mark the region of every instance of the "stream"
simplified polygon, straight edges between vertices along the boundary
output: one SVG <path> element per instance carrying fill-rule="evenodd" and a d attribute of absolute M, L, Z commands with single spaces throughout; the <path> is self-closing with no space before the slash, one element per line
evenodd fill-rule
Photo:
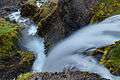
<path fill-rule="evenodd" d="M 22 37 L 20 42 L 18 43 L 22 44 L 20 46 L 29 51 L 31 51 L 36 55 L 36 59 L 33 65 L 32 70 L 34 72 L 41 72 L 43 67 L 44 63 L 46 57 L 44 53 L 44 39 L 43 39 L 37 35 L 37 28 L 38 28 L 36 24 L 31 20 L 29 18 L 25 18 L 21 17 L 20 12 L 20 11 L 16 12 L 15 12 L 9 15 L 9 17 L 10 21 L 14 21 L 18 23 L 18 24 L 22 26 L 20 27 L 23 27 L 23 30 L 21 31 Z"/>

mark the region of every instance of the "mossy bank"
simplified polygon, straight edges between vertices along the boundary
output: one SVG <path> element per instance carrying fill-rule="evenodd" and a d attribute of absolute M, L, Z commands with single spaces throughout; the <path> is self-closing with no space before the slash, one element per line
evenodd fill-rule
<path fill-rule="evenodd" d="M 20 74 L 25 72 L 30 71 L 32 65 L 34 60 L 34 55 L 30 52 L 26 52 L 19 49 L 17 45 L 17 42 L 20 37 L 20 26 L 19 26 L 16 24 L 14 24 L 4 20 L 3 18 L 0 18 L 0 80 L 9 80 L 13 79 L 19 75 Z"/>

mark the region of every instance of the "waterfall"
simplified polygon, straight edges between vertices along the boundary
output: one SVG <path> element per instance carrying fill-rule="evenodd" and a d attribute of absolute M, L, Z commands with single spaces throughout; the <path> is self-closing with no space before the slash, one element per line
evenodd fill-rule
<path fill-rule="evenodd" d="M 10 14 L 9 17 L 10 21 L 14 21 L 16 22 L 23 27 L 23 28 L 22 32 L 21 30 L 22 38 L 20 42 L 22 46 L 23 47 L 29 51 L 31 51 L 35 54 L 37 55 L 34 63 L 32 68 L 33 72 L 61 72 L 63 71 L 65 67 L 75 67 L 79 70 L 82 71 L 86 71 L 91 73 L 95 73 L 99 75 L 104 78 L 112 80 L 120 80 L 120 78 L 115 76 L 111 74 L 109 70 L 102 65 L 98 64 L 98 63 L 94 58 L 90 56 L 86 56 L 83 52 L 91 50 L 108 45 L 115 43 L 113 42 L 119 40 L 120 40 L 120 15 L 113 16 L 108 18 L 101 22 L 97 24 L 87 26 L 79 30 L 69 37 L 57 44 L 48 54 L 47 58 L 45 57 L 44 50 L 44 43 L 43 45 L 44 40 L 37 35 L 37 27 L 35 23 L 31 20 L 28 18 L 21 17 L 20 12 L 20 11 Z"/>
<path fill-rule="evenodd" d="M 32 68 L 33 72 L 41 72 L 45 59 L 46 58 L 44 52 L 44 42 L 43 44 L 44 40 L 42 38 L 38 37 L 37 33 L 36 35 L 37 31 L 37 27 L 33 21 L 28 18 L 21 17 L 20 12 L 20 11 L 16 12 L 15 12 L 9 15 L 9 17 L 10 21 L 14 21 L 18 23 L 18 24 L 22 26 L 20 27 L 23 27 L 23 30 L 21 31 L 22 37 L 20 42 L 18 43 L 22 44 L 20 45 L 29 51 L 31 51 L 36 55 L 36 59 L 34 63 Z"/>
<path fill-rule="evenodd" d="M 115 41 L 120 40 L 120 15 L 116 15 L 108 18 L 101 22 L 97 24 L 87 26 L 74 33 L 74 34 L 57 44 L 48 54 L 49 54 L 45 62 L 44 66 L 42 70 L 44 72 L 62 72 L 63 70 L 66 66 L 70 66 L 75 67 L 81 71 L 86 71 L 92 73 L 96 73 L 102 77 L 107 79 L 114 80 L 120 80 L 120 77 L 113 76 L 107 68 L 106 68 L 102 65 L 98 64 L 98 63 L 93 57 L 89 56 L 85 56 L 85 54 L 83 54 L 84 51 L 94 49 L 108 45 L 113 44 Z"/>

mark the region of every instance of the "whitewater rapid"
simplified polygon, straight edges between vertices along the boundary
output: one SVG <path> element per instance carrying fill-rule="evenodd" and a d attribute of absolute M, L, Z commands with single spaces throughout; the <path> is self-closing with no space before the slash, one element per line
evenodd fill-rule
<path fill-rule="evenodd" d="M 102 65 L 98 64 L 98 63 L 94 58 L 90 56 L 86 56 L 83 52 L 88 51 L 92 49 L 94 49 L 105 46 L 112 44 L 114 44 L 114 42 L 120 40 L 120 15 L 116 15 L 108 18 L 101 22 L 97 24 L 87 26 L 81 29 L 69 37 L 64 40 L 56 46 L 50 51 L 48 56 L 45 62 L 45 64 L 42 71 L 45 72 L 62 72 L 65 67 L 66 66 L 70 66 L 75 67 L 81 71 L 86 71 L 92 73 L 96 73 L 100 75 L 101 77 L 112 80 L 120 80 L 120 77 L 117 77 L 111 74 L 109 70 Z"/>
<path fill-rule="evenodd" d="M 20 11 L 16 12 L 15 12 L 9 15 L 9 17 L 10 21 L 14 21 L 18 23 L 23 28 L 21 32 L 22 36 L 21 34 L 21 40 L 20 38 L 19 44 L 21 44 L 20 47 L 22 47 L 27 50 L 30 51 L 31 51 L 36 55 L 36 59 L 33 65 L 32 70 L 34 72 L 41 72 L 44 64 L 45 62 L 46 57 L 44 53 L 44 40 L 37 35 L 37 28 L 38 28 L 33 21 L 28 18 L 21 17 L 20 12 Z"/>

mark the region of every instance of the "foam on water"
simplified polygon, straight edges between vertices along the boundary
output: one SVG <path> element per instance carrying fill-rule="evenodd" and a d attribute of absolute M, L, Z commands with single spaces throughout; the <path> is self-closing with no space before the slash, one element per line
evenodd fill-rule
<path fill-rule="evenodd" d="M 87 71 L 91 73 L 96 73 L 100 75 L 101 77 L 112 80 L 120 80 L 120 77 L 113 76 L 108 69 L 104 67 L 104 66 L 97 63 L 95 59 L 90 56 L 86 56 L 82 54 L 81 53 L 85 51 L 90 49 L 94 49 L 100 47 L 101 47 L 115 43 L 113 42 L 119 40 L 120 40 L 120 15 L 115 15 L 117 16 L 113 16 L 109 18 L 108 18 L 102 22 L 97 24 L 91 25 L 88 26 L 78 31 L 72 35 L 68 38 L 63 41 L 56 46 L 50 51 L 48 56 L 45 62 L 45 64 L 43 68 L 43 72 L 62 72 L 66 65 L 74 66 L 80 70 L 81 71 Z"/>
<path fill-rule="evenodd" d="M 14 21 L 23 26 L 25 28 L 21 31 L 22 35 L 22 38 L 20 42 L 22 46 L 23 47 L 27 49 L 28 51 L 32 51 L 33 53 L 37 55 L 36 58 L 36 59 L 33 65 L 32 70 L 35 72 L 41 72 L 42 68 L 44 64 L 45 59 L 44 48 L 44 42 L 43 44 L 44 40 L 42 38 L 38 37 L 37 33 L 36 35 L 37 31 L 37 27 L 32 20 L 31 20 L 27 18 L 21 17 L 20 12 L 20 11 L 16 12 L 15 12 L 9 15 L 9 17 L 10 21 Z"/>

